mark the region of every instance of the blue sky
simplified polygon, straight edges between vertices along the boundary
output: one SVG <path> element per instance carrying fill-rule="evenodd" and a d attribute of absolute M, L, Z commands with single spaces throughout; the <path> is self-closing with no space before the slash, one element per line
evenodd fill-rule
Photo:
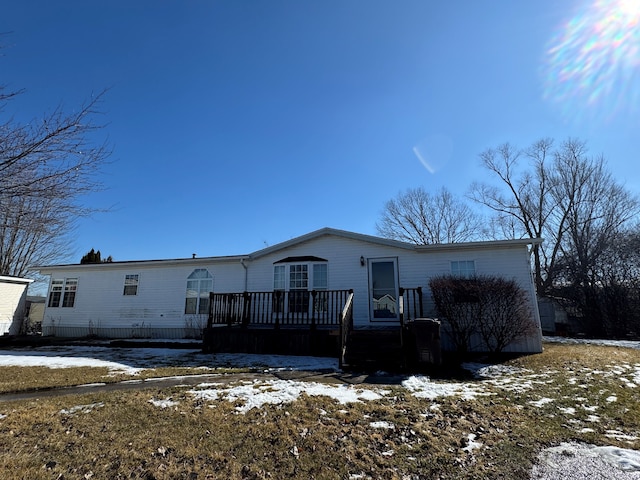
<path fill-rule="evenodd" d="M 592 154 L 604 154 L 614 175 L 635 192 L 640 192 L 639 146 L 640 106 L 638 0 L 586 1 L 527 0 L 387 1 L 58 1 L 26 1 L 4 4 L 0 24 L 4 47 L 0 61 L 1 82 L 27 91 L 4 112 L 26 121 L 60 105 L 70 110 L 103 88 L 110 88 L 102 106 L 104 127 L 95 141 L 107 139 L 113 148 L 112 162 L 100 173 L 106 189 L 83 199 L 88 205 L 112 210 L 80 221 L 76 229 L 73 262 L 92 247 L 119 260 L 246 254 L 325 226 L 372 234 L 385 202 L 407 188 L 421 186 L 434 191 L 443 186 L 462 196 L 473 181 L 484 179 L 477 154 L 507 141 L 524 147 L 542 137 L 585 139 Z M 616 41 L 595 36 L 605 17 Z M 587 48 L 598 62 L 577 54 Z M 616 29 L 632 32 L 621 40 Z"/>

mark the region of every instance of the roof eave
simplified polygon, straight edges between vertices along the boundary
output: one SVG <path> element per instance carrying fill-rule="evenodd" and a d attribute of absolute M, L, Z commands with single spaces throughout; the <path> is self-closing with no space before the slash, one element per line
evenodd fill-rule
<path fill-rule="evenodd" d="M 246 255 L 237 255 L 235 256 L 207 257 L 176 259 L 146 260 L 123 261 L 83 264 L 69 264 L 38 266 L 33 266 L 32 270 L 39 272 L 41 274 L 48 274 L 48 272 L 61 270 L 94 269 L 115 269 L 129 266 L 133 267 L 138 266 L 142 267 L 151 266 L 193 265 L 195 266 L 204 264 L 230 262 L 239 262 L 250 258 Z"/>
<path fill-rule="evenodd" d="M 515 239 L 501 240 L 479 241 L 471 242 L 451 243 L 420 245 L 415 245 L 416 251 L 452 250 L 458 250 L 482 248 L 492 247 L 497 248 L 506 248 L 522 246 L 537 245 L 541 244 L 544 240 L 541 238 L 529 238 L 525 239 Z"/>
<path fill-rule="evenodd" d="M 326 227 L 314 231 L 254 252 L 249 255 L 252 260 L 259 258 L 264 256 L 287 248 L 291 246 L 310 241 L 323 236 L 335 236 L 359 241 L 409 250 L 413 250 L 415 245 L 399 241 L 363 234 L 337 229 Z"/>
<path fill-rule="evenodd" d="M 25 284 L 29 284 L 34 282 L 34 280 L 20 277 L 16 277 L 0 275 L 0 282 L 6 283 Z"/>

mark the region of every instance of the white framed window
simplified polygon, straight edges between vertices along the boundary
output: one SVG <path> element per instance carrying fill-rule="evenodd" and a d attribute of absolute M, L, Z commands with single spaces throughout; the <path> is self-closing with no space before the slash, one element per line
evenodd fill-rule
<path fill-rule="evenodd" d="M 73 307 L 75 303 L 75 299 L 77 290 L 78 280 L 77 278 L 66 278 L 64 279 L 52 279 L 51 284 L 48 303 L 48 307 Z"/>
<path fill-rule="evenodd" d="M 51 283 L 48 303 L 48 307 L 59 307 L 62 293 L 64 284 L 64 279 L 52 279 Z"/>
<path fill-rule="evenodd" d="M 289 290 L 308 290 L 308 264 L 294 264 L 289 266 Z"/>
<path fill-rule="evenodd" d="M 274 265 L 274 273 L 273 290 L 328 290 L 328 263 L 296 263 L 294 264 L 280 264 Z"/>
<path fill-rule="evenodd" d="M 139 274 L 125 274 L 124 286 L 123 295 L 126 296 L 133 296 L 137 295 L 138 288 L 139 282 Z"/>
<path fill-rule="evenodd" d="M 328 309 L 328 295 L 326 292 L 328 288 L 328 267 L 327 263 L 317 263 L 313 265 L 313 284 L 312 289 L 316 291 L 316 295 L 314 301 L 314 312 L 319 313 L 326 313 Z"/>
<path fill-rule="evenodd" d="M 286 290 L 286 265 L 274 265 L 274 279 L 273 290 Z"/>
<path fill-rule="evenodd" d="M 325 263 L 318 264 L 313 264 L 313 290 L 327 290 L 328 284 L 328 265 Z"/>
<path fill-rule="evenodd" d="M 209 294 L 213 289 L 213 277 L 207 269 L 196 269 L 188 276 L 187 283 L 185 306 L 185 314 L 204 314 L 208 313 L 209 307 Z"/>
<path fill-rule="evenodd" d="M 464 261 L 451 261 L 451 275 L 454 276 L 464 278 L 470 278 L 474 277 L 476 273 L 475 268 L 475 261 L 471 260 L 466 260 Z"/>
<path fill-rule="evenodd" d="M 288 312 L 308 312 L 310 295 L 308 292 L 312 290 L 321 291 L 328 291 L 328 266 L 326 262 L 321 263 L 312 261 L 321 259 L 315 259 L 302 263 L 296 257 L 297 262 L 274 264 L 274 291 L 288 291 Z M 327 293 L 317 293 L 313 307 L 316 312 L 326 311 L 327 305 Z M 279 302 L 274 305 L 274 312 L 280 313 L 285 310 L 283 295 Z"/>
<path fill-rule="evenodd" d="M 309 306 L 309 300 L 308 287 L 309 285 L 308 264 L 293 264 L 289 266 L 289 312 L 298 313 L 308 312 Z"/>

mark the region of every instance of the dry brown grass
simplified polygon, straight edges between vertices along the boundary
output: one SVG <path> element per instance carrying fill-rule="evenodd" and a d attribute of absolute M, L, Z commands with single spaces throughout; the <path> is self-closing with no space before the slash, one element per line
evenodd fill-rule
<path fill-rule="evenodd" d="M 0 393 L 11 393 L 81 385 L 95 383 L 114 383 L 126 380 L 156 378 L 185 375 L 198 375 L 210 373 L 237 373 L 250 371 L 243 367 L 236 369 L 226 368 L 163 367 L 143 370 L 139 373 L 134 375 L 112 371 L 105 367 L 50 368 L 38 366 L 30 367 L 2 366 L 0 370 Z"/>
<path fill-rule="evenodd" d="M 487 478 L 526 479 L 536 453 L 544 446 L 562 441 L 575 440 L 640 448 L 640 442 L 616 440 L 605 436 L 607 431 L 618 430 L 631 434 L 640 432 L 640 413 L 634 391 L 617 378 L 600 373 L 613 364 L 640 365 L 640 351 L 597 347 L 548 345 L 543 354 L 519 358 L 507 363 L 526 369 L 536 385 L 532 388 L 513 392 L 497 386 L 485 386 L 496 394 L 469 401 L 443 397 L 434 401 L 417 398 L 398 386 L 380 400 L 342 405 L 328 398 L 302 395 L 297 401 L 280 406 L 266 405 L 242 415 L 226 400 L 202 401 L 180 388 L 105 393 L 0 404 L 0 413 L 7 417 L 0 419 L 0 472 L 6 472 L 2 478 L 56 479 L 115 478 L 174 479 L 274 479 L 287 478 L 346 479 L 355 474 L 374 479 Z M 560 409 L 580 406 L 597 407 L 598 422 L 587 421 L 593 411 L 577 408 L 574 415 L 562 414 Z M 465 451 L 470 433 L 484 446 L 470 452 Z M 177 404 L 163 409 L 148 401 L 169 398 Z M 394 428 L 373 428 L 372 422 L 386 422 Z M 537 406 L 530 403 L 549 397 L 554 401 Z M 580 433 L 584 425 L 594 430 Z M 615 395 L 615 403 L 605 400 Z"/>

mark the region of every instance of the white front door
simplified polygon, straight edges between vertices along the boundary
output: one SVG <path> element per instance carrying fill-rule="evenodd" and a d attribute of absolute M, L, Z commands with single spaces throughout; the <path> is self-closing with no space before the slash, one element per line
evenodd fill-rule
<path fill-rule="evenodd" d="M 369 282 L 371 318 L 372 321 L 399 321 L 398 294 L 398 285 L 397 258 L 380 258 L 378 259 L 369 259 Z"/>

